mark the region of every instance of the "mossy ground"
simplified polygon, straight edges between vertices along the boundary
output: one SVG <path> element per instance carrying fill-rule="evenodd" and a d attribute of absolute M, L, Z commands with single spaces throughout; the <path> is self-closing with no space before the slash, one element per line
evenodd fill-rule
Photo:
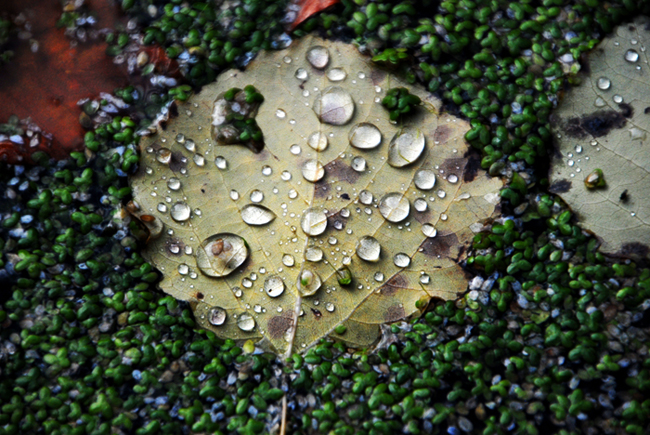
<path fill-rule="evenodd" d="M 548 117 L 563 90 L 573 83 L 582 58 L 618 23 L 649 10 L 644 1 L 457 1 L 413 3 L 346 1 L 302 24 L 292 38 L 311 31 L 352 41 L 383 63 L 422 83 L 442 98 L 448 110 L 470 119 L 473 127 L 467 138 L 482 156 L 481 167 L 510 181 L 502 193 L 505 218 L 476 238 L 467 266 L 476 276 L 463 300 L 434 305 L 421 320 L 391 326 L 377 352 L 351 351 L 328 341 L 283 365 L 249 345 L 242 348 L 196 328 L 189 307 L 156 290 L 157 272 L 138 255 L 140 228 L 113 210 L 131 194 L 126 177 L 138 163 L 136 130 L 147 125 L 172 97 L 181 99 L 231 65 L 245 65 L 258 49 L 283 47 L 290 41 L 282 26 L 286 4 L 260 0 L 227 3 L 215 10 L 211 2 L 155 2 L 123 0 L 123 7 L 139 26 L 109 36 L 109 54 L 123 55 L 141 32 L 145 44 L 160 43 L 179 62 L 186 82 L 157 81 L 171 88 L 130 88 L 113 93 L 131 107 L 86 135 L 87 153 L 74 153 L 67 161 L 53 162 L 40 155 L 38 167 L 3 167 L 1 173 L 0 285 L 0 433 L 95 434 L 124 433 L 261 433 L 278 428 L 282 395 L 286 393 L 289 405 L 288 433 L 529 433 L 647 433 L 650 429 L 650 359 L 648 352 L 650 271 L 645 265 L 598 255 L 596 239 L 583 232 L 557 197 L 545 193 L 547 158 L 552 146 Z M 83 107 L 93 115 L 110 101 Z M 142 66 L 142 74 L 154 74 L 154 67 Z"/>

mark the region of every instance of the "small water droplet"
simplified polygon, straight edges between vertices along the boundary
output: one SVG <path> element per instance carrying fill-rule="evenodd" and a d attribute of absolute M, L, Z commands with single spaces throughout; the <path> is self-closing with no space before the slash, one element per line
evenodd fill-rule
<path fill-rule="evenodd" d="M 175 177 L 172 177 L 168 180 L 167 185 L 170 190 L 176 191 L 181 188 L 181 183 L 179 179 Z"/>
<path fill-rule="evenodd" d="M 426 211 L 428 207 L 428 203 L 424 199 L 420 198 L 417 198 L 414 202 L 414 207 L 418 212 L 422 212 Z"/>
<path fill-rule="evenodd" d="M 290 56 L 284 56 L 283 58 L 283 62 L 287 64 L 289 64 L 293 61 L 292 60 Z"/>
<path fill-rule="evenodd" d="M 283 281 L 278 275 L 273 275 L 266 278 L 264 282 L 264 289 L 268 296 L 274 298 L 278 297 L 283 294 L 285 289 L 285 285 Z"/>
<path fill-rule="evenodd" d="M 603 98 L 599 97 L 597 97 L 594 104 L 595 104 L 596 107 L 603 107 L 607 104 L 605 100 Z"/>
<path fill-rule="evenodd" d="M 254 204 L 246 204 L 241 210 L 241 216 L 243 221 L 249 225 L 259 226 L 268 224 L 274 220 L 276 216 L 274 212 L 267 208 L 263 206 Z"/>
<path fill-rule="evenodd" d="M 292 144 L 290 148 L 290 152 L 294 155 L 299 155 L 301 152 L 301 148 L 299 145 L 295 144 Z"/>
<path fill-rule="evenodd" d="M 261 305 L 257 304 L 253 307 L 254 312 L 259 314 L 262 313 L 262 309 Z"/>
<path fill-rule="evenodd" d="M 374 237 L 370 236 L 364 236 L 358 241 L 356 248 L 356 252 L 359 257 L 363 260 L 371 262 L 376 262 L 380 259 L 381 247 L 378 241 Z"/>
<path fill-rule="evenodd" d="M 614 98 L 612 98 L 615 103 L 619 104 L 623 102 L 623 97 L 617 94 L 612 97 Z"/>
<path fill-rule="evenodd" d="M 286 117 L 286 113 L 285 111 L 281 109 L 277 109 L 276 112 L 276 117 L 280 119 L 284 119 Z"/>
<path fill-rule="evenodd" d="M 215 159 L 215 164 L 219 169 L 223 170 L 227 168 L 227 160 L 222 156 L 217 156 Z"/>
<path fill-rule="evenodd" d="M 255 203 L 258 203 L 264 200 L 264 194 L 260 191 L 256 189 L 257 190 L 253 190 L 250 194 L 250 200 Z"/>
<path fill-rule="evenodd" d="M 253 317 L 251 315 L 247 313 L 243 313 L 238 317 L 237 322 L 237 326 L 243 331 L 249 332 L 253 330 L 255 327 L 255 321 Z"/>
<path fill-rule="evenodd" d="M 323 256 L 323 252 L 320 248 L 316 247 L 310 247 L 306 249 L 305 254 L 305 258 L 307 261 L 314 262 L 319 262 L 322 260 Z"/>
<path fill-rule="evenodd" d="M 319 235 L 323 233 L 327 227 L 327 215 L 321 210 L 314 208 L 310 208 L 304 211 L 301 221 L 301 227 L 304 233 L 309 236 L 315 236 Z"/>
<path fill-rule="evenodd" d="M 359 200 L 362 204 L 369 205 L 372 203 L 373 199 L 373 194 L 367 190 L 362 190 L 359 194 Z"/>
<path fill-rule="evenodd" d="M 317 273 L 309 269 L 303 269 L 299 275 L 297 283 L 297 287 L 302 296 L 311 296 L 315 294 L 317 290 L 321 287 L 322 283 L 321 279 Z"/>
<path fill-rule="evenodd" d="M 322 164 L 318 161 L 314 159 L 311 159 L 304 162 L 302 169 L 302 174 L 304 178 L 308 181 L 313 182 L 317 182 L 322 179 L 325 174 L 325 170 Z"/>
<path fill-rule="evenodd" d="M 363 172 L 365 171 L 367 167 L 367 163 L 365 159 L 361 156 L 357 156 L 352 159 L 352 163 L 351 165 L 352 169 L 358 172 Z"/>
<path fill-rule="evenodd" d="M 567 165 L 571 167 L 573 167 L 575 165 L 575 161 L 573 160 L 568 160 Z"/>
<path fill-rule="evenodd" d="M 437 195 L 441 199 L 446 197 L 446 192 L 445 192 L 442 190 L 438 190 Z"/>
<path fill-rule="evenodd" d="M 423 133 L 415 127 L 409 126 L 397 132 L 390 143 L 388 153 L 388 164 L 394 167 L 403 167 L 414 163 L 421 155 L 425 146 L 425 138 Z"/>
<path fill-rule="evenodd" d="M 383 282 L 384 280 L 384 274 L 381 272 L 376 272 L 374 275 L 374 277 L 375 281 L 379 282 Z"/>
<path fill-rule="evenodd" d="M 273 171 L 271 167 L 267 165 L 266 165 L 262 167 L 262 171 L 261 171 L 264 176 L 269 176 L 271 175 Z"/>
<path fill-rule="evenodd" d="M 242 286 L 246 288 L 251 288 L 253 285 L 253 281 L 248 278 L 243 278 L 241 282 Z"/>
<path fill-rule="evenodd" d="M 239 199 L 239 193 L 235 190 L 231 190 L 230 193 L 230 198 L 235 201 Z"/>
<path fill-rule="evenodd" d="M 185 138 L 184 134 L 180 133 L 176 135 L 176 141 L 181 144 L 183 144 L 185 142 Z"/>
<path fill-rule="evenodd" d="M 189 272 L 189 266 L 186 264 L 180 264 L 177 269 L 180 275 L 187 275 Z"/>
<path fill-rule="evenodd" d="M 165 148 L 160 148 L 156 153 L 156 160 L 161 163 L 164 164 L 169 164 L 171 160 L 172 154 L 172 153 L 169 149 Z"/>
<path fill-rule="evenodd" d="M 633 63 L 635 63 L 639 60 L 639 56 L 638 52 L 632 49 L 628 49 L 630 50 L 627 50 L 624 57 L 626 61 Z"/>
<path fill-rule="evenodd" d="M 335 311 L 335 307 L 333 303 L 329 302 L 327 303 L 326 303 L 325 307 L 328 312 L 333 312 Z"/>
<path fill-rule="evenodd" d="M 414 177 L 414 183 L 418 189 L 423 190 L 428 190 L 432 189 L 435 185 L 436 180 L 436 176 L 434 171 L 427 169 L 423 169 L 418 171 L 417 171 Z"/>
<path fill-rule="evenodd" d="M 347 74 L 343 69 L 339 68 L 331 68 L 327 73 L 327 77 L 330 81 L 334 82 L 338 82 L 344 80 L 347 76 Z"/>
<path fill-rule="evenodd" d="M 319 152 L 327 150 L 328 144 L 328 139 L 326 134 L 322 132 L 318 131 L 312 133 L 309 137 L 307 142 L 310 147 Z"/>
<path fill-rule="evenodd" d="M 396 223 L 402 221 L 408 217 L 410 210 L 410 205 L 408 200 L 403 194 L 396 192 L 391 192 L 382 197 L 379 203 L 379 211 L 386 220 Z"/>
<path fill-rule="evenodd" d="M 166 205 L 163 203 L 159 203 L 157 207 L 157 210 L 162 213 L 166 213 L 168 209 Z"/>
<path fill-rule="evenodd" d="M 433 225 L 427 223 L 422 225 L 422 233 L 427 237 L 431 238 L 436 236 L 437 235 L 437 231 Z"/>
<path fill-rule="evenodd" d="M 610 88 L 611 84 L 611 80 L 605 77 L 599 77 L 597 81 L 597 87 L 602 90 L 607 90 Z"/>
<path fill-rule="evenodd" d="M 309 73 L 303 68 L 298 68 L 295 73 L 295 77 L 300 80 L 304 81 L 308 80 L 309 76 Z"/>
<path fill-rule="evenodd" d="M 236 235 L 229 233 L 220 233 L 209 237 L 202 242 L 200 247 L 197 252 L 196 259 L 197 266 L 201 272 L 210 277 L 222 277 L 230 274 L 245 261 L 248 256 L 248 251 L 244 239 Z"/>
<path fill-rule="evenodd" d="M 291 180 L 292 176 L 290 172 L 285 170 L 281 174 L 281 178 L 283 181 L 287 181 Z"/>
<path fill-rule="evenodd" d="M 451 174 L 447 177 L 447 181 L 450 183 L 454 184 L 458 182 L 458 176 L 455 175 L 455 174 Z"/>
<path fill-rule="evenodd" d="M 187 150 L 191 152 L 194 152 L 196 149 L 195 143 L 193 140 L 189 139 L 187 139 L 184 145 Z"/>
<path fill-rule="evenodd" d="M 294 259 L 293 255 L 289 254 L 284 254 L 282 258 L 282 262 L 285 266 L 289 267 L 293 267 L 295 263 L 295 259 Z"/>
<path fill-rule="evenodd" d="M 321 122 L 333 125 L 343 125 L 349 122 L 352 118 L 354 114 L 355 108 L 354 102 L 349 92 L 338 86 L 332 86 L 325 89 L 319 97 L 314 101 L 313 110 Z"/>
<path fill-rule="evenodd" d="M 198 154 L 194 154 L 193 159 L 194 163 L 198 166 L 201 167 L 205 165 L 205 159 L 203 155 L 196 153 Z"/>
<path fill-rule="evenodd" d="M 220 326 L 224 324 L 226 320 L 227 316 L 226 312 L 223 308 L 219 307 L 212 307 L 209 312 L 208 317 L 208 321 L 211 325 L 216 326 Z"/>
<path fill-rule="evenodd" d="M 349 137 L 349 141 L 352 146 L 359 149 L 373 149 L 380 145 L 382 138 L 380 130 L 374 125 L 370 123 L 361 123 L 356 125 L 350 130 Z"/>
<path fill-rule="evenodd" d="M 310 48 L 307 52 L 306 57 L 307 61 L 316 69 L 324 69 L 328 65 L 330 56 L 328 49 L 322 46 L 315 46 Z"/>
<path fill-rule="evenodd" d="M 394 263 L 397 267 L 399 267 L 404 268 L 409 266 L 411 261 L 410 257 L 407 254 L 403 253 L 396 253 L 393 259 Z"/>
<path fill-rule="evenodd" d="M 425 285 L 430 283 L 430 277 L 427 273 L 421 275 L 419 280 L 421 284 L 425 284 Z"/>
<path fill-rule="evenodd" d="M 180 222 L 185 221 L 190 218 L 191 210 L 187 203 L 182 202 L 178 202 L 171 207 L 171 216 L 175 221 Z"/>
<path fill-rule="evenodd" d="M 575 148 L 575 152 L 579 154 L 580 153 L 582 153 L 583 149 L 581 145 L 576 145 Z"/>

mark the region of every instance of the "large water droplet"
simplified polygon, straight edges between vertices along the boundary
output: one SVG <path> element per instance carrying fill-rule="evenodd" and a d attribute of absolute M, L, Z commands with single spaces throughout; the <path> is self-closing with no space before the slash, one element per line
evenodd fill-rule
<path fill-rule="evenodd" d="M 244 239 L 234 234 L 228 233 L 221 233 L 209 237 L 202 242 L 196 254 L 196 260 L 197 266 L 205 275 L 213 277 L 221 277 L 229 275 L 247 259 L 248 255 L 248 251 Z"/>
<path fill-rule="evenodd" d="M 276 275 L 271 276 L 267 277 L 264 283 L 264 289 L 268 295 L 273 298 L 280 296 L 285 290 L 285 286 L 283 281 L 280 277 Z"/>
<path fill-rule="evenodd" d="M 327 227 L 327 217 L 325 213 L 321 210 L 312 208 L 306 210 L 303 214 L 301 221 L 301 227 L 304 233 L 309 236 L 315 236 L 319 235 L 323 233 Z"/>
<path fill-rule="evenodd" d="M 172 154 L 172 153 L 169 149 L 165 148 L 160 148 L 156 153 L 156 160 L 161 163 L 164 164 L 169 164 L 171 160 Z"/>
<path fill-rule="evenodd" d="M 297 283 L 297 287 L 302 296 L 312 296 L 322 286 L 322 282 L 319 276 L 316 272 L 309 269 L 303 269 L 300 274 Z"/>
<path fill-rule="evenodd" d="M 312 148 L 317 151 L 325 151 L 328 146 L 328 139 L 326 134 L 322 132 L 314 132 L 309 136 L 308 141 L 308 145 Z"/>
<path fill-rule="evenodd" d="M 323 252 L 320 248 L 316 247 L 310 247 L 306 249 L 305 254 L 305 258 L 307 261 L 314 262 L 319 262 L 322 260 L 323 256 Z"/>
<path fill-rule="evenodd" d="M 417 171 L 414 177 L 414 183 L 418 189 L 423 190 L 430 190 L 435 186 L 436 178 L 434 171 L 427 169 L 423 169 L 418 171 Z"/>
<path fill-rule="evenodd" d="M 322 164 L 318 161 L 314 159 L 311 159 L 304 162 L 302 169 L 302 174 L 305 179 L 311 182 L 317 182 L 322 179 L 325 174 L 325 170 Z"/>
<path fill-rule="evenodd" d="M 358 172 L 363 172 L 365 171 L 367 167 L 367 163 L 365 159 L 361 156 L 357 156 L 353 158 L 351 166 L 353 170 L 357 171 Z"/>
<path fill-rule="evenodd" d="M 347 73 L 341 68 L 331 68 L 327 73 L 327 77 L 330 81 L 334 82 L 338 82 L 343 80 L 347 77 Z"/>
<path fill-rule="evenodd" d="M 322 46 L 315 46 L 310 48 L 307 52 L 306 57 L 307 61 L 315 68 L 320 69 L 324 69 L 328 65 L 330 56 L 328 49 Z"/>
<path fill-rule="evenodd" d="M 244 314 L 240 314 L 237 320 L 237 325 L 242 331 L 246 331 L 247 332 L 252 331 L 255 327 L 255 321 L 253 317 L 249 314 L 247 313 L 242 313 Z"/>
<path fill-rule="evenodd" d="M 359 257 L 363 260 L 371 262 L 377 262 L 379 259 L 381 251 L 381 247 L 378 241 L 374 237 L 370 236 L 364 236 L 358 241 L 356 248 L 356 252 Z"/>
<path fill-rule="evenodd" d="M 380 145 L 382 138 L 380 130 L 374 125 L 370 123 L 360 123 L 352 128 L 349 134 L 349 141 L 352 146 L 361 149 L 373 149 Z"/>
<path fill-rule="evenodd" d="M 611 80 L 605 77 L 599 77 L 597 81 L 597 87 L 602 90 L 606 90 L 610 88 L 611 84 Z"/>
<path fill-rule="evenodd" d="M 402 221 L 408 217 L 410 210 L 410 205 L 408 200 L 402 193 L 392 192 L 383 196 L 379 203 L 379 211 L 386 220 L 396 223 Z"/>
<path fill-rule="evenodd" d="M 309 76 L 309 73 L 303 68 L 298 68 L 295 73 L 295 77 L 298 79 L 303 81 L 308 80 Z"/>
<path fill-rule="evenodd" d="M 436 236 L 437 235 L 437 231 L 433 225 L 426 223 L 422 225 L 422 233 L 427 237 L 431 238 Z"/>
<path fill-rule="evenodd" d="M 226 310 L 220 307 L 212 307 L 208 314 L 208 320 L 211 325 L 216 326 L 220 326 L 224 324 L 226 320 L 227 316 Z"/>
<path fill-rule="evenodd" d="M 343 125 L 350 121 L 354 114 L 355 106 L 351 96 L 347 91 L 340 87 L 336 86 L 332 86 L 325 89 L 319 97 L 314 101 L 313 110 L 321 122 L 333 125 Z"/>
<path fill-rule="evenodd" d="M 394 263 L 397 267 L 399 267 L 404 268 L 409 266 L 411 261 L 410 257 L 407 254 L 403 253 L 396 253 L 393 259 Z"/>
<path fill-rule="evenodd" d="M 423 133 L 415 127 L 408 126 L 397 132 L 391 141 L 388 152 L 388 164 L 394 167 L 403 167 L 414 163 L 421 155 L 425 146 L 425 138 Z"/>
<path fill-rule="evenodd" d="M 254 225 L 256 226 L 265 225 L 273 221 L 276 216 L 274 212 L 267 208 L 263 206 L 254 204 L 249 204 L 244 206 L 241 210 L 241 216 L 243 221 L 249 225 Z"/>
<path fill-rule="evenodd" d="M 168 180 L 167 185 L 170 190 L 171 190 L 175 191 L 181 188 L 181 183 L 179 179 L 175 177 L 172 177 Z"/>
<path fill-rule="evenodd" d="M 639 56 L 638 52 L 632 49 L 628 49 L 630 50 L 627 50 L 624 57 L 626 61 L 633 63 L 635 63 L 639 60 Z"/>
<path fill-rule="evenodd" d="M 187 203 L 182 202 L 178 202 L 171 207 L 171 217 L 176 221 L 181 222 L 185 221 L 190 218 L 191 210 Z"/>

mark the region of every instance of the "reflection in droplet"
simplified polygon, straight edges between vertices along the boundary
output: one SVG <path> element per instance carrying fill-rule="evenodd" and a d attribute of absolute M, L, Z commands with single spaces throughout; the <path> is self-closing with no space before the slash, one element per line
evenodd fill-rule
<path fill-rule="evenodd" d="M 323 256 L 323 252 L 320 248 L 316 247 L 310 247 L 306 249 L 305 254 L 305 258 L 307 261 L 314 262 L 319 262 L 322 260 Z"/>
<path fill-rule="evenodd" d="M 264 200 L 264 194 L 260 191 L 256 189 L 257 190 L 253 190 L 250 195 L 250 200 L 255 203 L 258 203 Z"/>
<path fill-rule="evenodd" d="M 201 272 L 208 276 L 215 277 L 222 277 L 230 274 L 245 261 L 248 256 L 248 250 L 244 239 L 234 234 L 228 233 L 220 233 L 209 237 L 202 242 L 196 254 L 196 260 L 197 266 Z"/>
<path fill-rule="evenodd" d="M 175 191 L 181 188 L 181 183 L 179 179 L 175 177 L 172 177 L 168 180 L 167 185 L 170 190 L 171 190 Z"/>
<path fill-rule="evenodd" d="M 374 237 L 370 236 L 364 236 L 358 241 L 356 248 L 356 252 L 359 257 L 363 260 L 371 262 L 377 262 L 379 259 L 381 251 L 381 247 L 378 241 Z"/>
<path fill-rule="evenodd" d="M 309 236 L 315 236 L 319 235 L 323 233 L 327 227 L 327 216 L 322 210 L 314 208 L 306 209 L 303 215 L 301 221 L 301 227 L 304 233 Z"/>
<path fill-rule="evenodd" d="M 227 168 L 227 160 L 222 156 L 217 156 L 215 159 L 215 164 L 219 169 L 223 170 Z"/>
<path fill-rule="evenodd" d="M 165 164 L 169 164 L 171 160 L 172 154 L 170 150 L 166 148 L 160 148 L 156 153 L 156 160 L 161 163 Z"/>
<path fill-rule="evenodd" d="M 627 50 L 624 57 L 626 61 L 633 63 L 635 63 L 639 60 L 639 56 L 638 52 L 632 49 L 628 49 L 630 50 Z"/>
<path fill-rule="evenodd" d="M 380 130 L 374 125 L 370 123 L 359 123 L 350 130 L 349 137 L 349 141 L 352 146 L 361 149 L 373 149 L 380 145 L 382 138 Z"/>
<path fill-rule="evenodd" d="M 304 178 L 308 181 L 313 182 L 317 182 L 322 179 L 325 174 L 325 170 L 322 164 L 318 161 L 314 159 L 311 159 L 304 162 L 302 169 L 302 174 Z"/>
<path fill-rule="evenodd" d="M 434 237 L 437 235 L 437 231 L 433 225 L 426 223 L 422 225 L 422 233 L 426 236 L 430 238 Z"/>
<path fill-rule="evenodd" d="M 386 220 L 396 223 L 402 221 L 408 217 L 410 210 L 410 205 L 408 200 L 402 193 L 392 192 L 383 196 L 379 203 L 379 211 Z"/>
<path fill-rule="evenodd" d="M 319 132 L 313 132 L 309 137 L 307 142 L 310 147 L 317 151 L 325 151 L 328 146 L 328 140 L 327 135 L 323 132 L 317 131 Z"/>
<path fill-rule="evenodd" d="M 315 68 L 320 69 L 324 69 L 328 64 L 330 55 L 328 49 L 322 46 L 314 46 L 309 49 L 306 55 L 307 61 Z"/>
<path fill-rule="evenodd" d="M 414 177 L 414 183 L 418 189 L 423 190 L 430 190 L 435 186 L 436 178 L 434 171 L 427 169 L 423 169 L 418 171 L 417 171 Z"/>
<path fill-rule="evenodd" d="M 237 320 L 237 325 L 242 331 L 246 331 L 247 332 L 252 331 L 255 327 L 255 321 L 253 317 L 249 314 L 247 313 L 243 313 L 241 314 L 240 314 Z"/>
<path fill-rule="evenodd" d="M 420 198 L 417 198 L 414 202 L 414 207 L 418 212 L 422 212 L 426 211 L 428 207 L 428 203 L 424 199 Z"/>
<path fill-rule="evenodd" d="M 309 269 L 303 269 L 300 274 L 297 283 L 297 287 L 302 296 L 312 296 L 321 287 L 322 283 L 321 279 L 317 273 Z"/>
<path fill-rule="evenodd" d="M 416 127 L 408 126 L 397 132 L 391 141 L 388 152 L 388 164 L 394 167 L 403 167 L 414 163 L 421 155 L 425 146 L 425 138 L 423 133 Z"/>
<path fill-rule="evenodd" d="M 330 81 L 334 82 L 338 82 L 344 80 L 347 76 L 347 74 L 343 69 L 339 68 L 331 68 L 327 73 L 327 77 Z"/>
<path fill-rule="evenodd" d="M 367 167 L 367 163 L 365 159 L 361 156 L 357 156 L 353 158 L 351 166 L 353 170 L 357 171 L 358 172 L 363 172 L 365 171 Z"/>
<path fill-rule="evenodd" d="M 309 73 L 303 68 L 298 68 L 295 73 L 295 77 L 300 80 L 304 81 L 308 79 L 309 77 Z"/>
<path fill-rule="evenodd" d="M 180 222 L 185 221 L 190 218 L 191 210 L 187 203 L 183 202 L 178 202 L 171 207 L 171 216 L 175 221 Z"/>
<path fill-rule="evenodd" d="M 393 259 L 394 263 L 397 267 L 399 267 L 404 268 L 409 266 L 411 261 L 410 257 L 407 254 L 403 253 L 396 253 Z"/>
<path fill-rule="evenodd" d="M 211 325 L 216 326 L 220 326 L 224 324 L 226 320 L 227 316 L 226 310 L 220 307 L 212 307 L 209 312 L 208 316 L 208 320 Z"/>
<path fill-rule="evenodd" d="M 597 81 L 597 87 L 602 90 L 606 90 L 610 88 L 611 84 L 611 80 L 605 77 L 599 77 Z"/>
<path fill-rule="evenodd" d="M 338 282 L 340 285 L 345 286 L 351 284 L 352 280 L 352 274 L 350 270 L 347 266 L 343 266 L 338 269 L 337 269 L 336 273 Z"/>
<path fill-rule="evenodd" d="M 332 86 L 325 89 L 319 97 L 314 101 L 313 109 L 320 121 L 327 124 L 336 125 L 343 125 L 350 121 L 354 113 L 355 107 L 354 102 L 349 92 L 338 86 Z"/>
<path fill-rule="evenodd" d="M 282 258 L 282 263 L 287 267 L 293 267 L 295 264 L 295 260 L 292 254 L 284 254 Z"/>
<path fill-rule="evenodd" d="M 368 205 L 372 203 L 373 199 L 373 194 L 367 190 L 362 190 L 359 194 L 359 201 L 363 204 Z"/>
<path fill-rule="evenodd" d="M 276 275 L 271 276 L 267 277 L 264 283 L 264 289 L 268 295 L 273 298 L 280 296 L 285 290 L 285 286 L 283 281 L 280 277 Z"/>
<path fill-rule="evenodd" d="M 261 225 L 265 225 L 273 221 L 276 216 L 274 212 L 267 208 L 263 206 L 254 204 L 246 204 L 241 210 L 241 216 L 243 221 L 249 225 L 253 225 L 257 226 Z"/>

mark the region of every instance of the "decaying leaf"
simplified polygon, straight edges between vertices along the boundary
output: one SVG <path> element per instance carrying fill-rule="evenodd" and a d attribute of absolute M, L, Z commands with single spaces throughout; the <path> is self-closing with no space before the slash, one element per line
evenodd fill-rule
<path fill-rule="evenodd" d="M 295 29 L 299 25 L 306 20 L 317 13 L 322 11 L 340 2 L 340 0 L 300 0 L 298 4 L 300 8 L 296 17 L 290 26 L 291 30 Z"/>
<path fill-rule="evenodd" d="M 162 134 L 142 140 L 142 167 L 132 181 L 134 198 L 143 212 L 160 220 L 165 227 L 160 237 L 151 241 L 143 255 L 164 273 L 161 289 L 178 298 L 191 301 L 200 324 L 221 336 L 236 339 L 258 339 L 279 353 L 304 350 L 329 333 L 354 346 L 367 346 L 379 337 L 379 324 L 401 320 L 417 312 L 432 297 L 451 299 L 466 289 L 466 277 L 458 263 L 472 234 L 469 226 L 493 215 L 502 181 L 489 178 L 479 167 L 478 157 L 470 156 L 464 137 L 468 123 L 440 112 L 440 102 L 420 88 L 376 68 L 351 45 L 306 36 L 282 52 L 261 53 L 245 72 L 230 70 L 179 109 L 179 114 Z M 251 85 L 265 97 L 255 118 L 263 134 L 263 148 L 257 153 L 242 145 L 216 144 L 210 131 L 224 118 L 214 109 L 227 91 Z M 398 124 L 391 123 L 381 100 L 388 88 L 404 86 L 424 102 Z"/>
<path fill-rule="evenodd" d="M 635 23 L 620 26 L 614 35 L 604 40 L 590 56 L 587 72 L 581 75 L 582 84 L 569 91 L 552 119 L 559 153 L 554 158 L 550 172 L 551 191 L 560 195 L 577 214 L 583 226 L 598 235 L 602 241 L 601 250 L 606 253 L 629 256 L 643 257 L 650 254 L 650 152 L 648 134 L 650 127 L 650 72 L 646 48 L 650 43 L 649 18 L 640 18 Z"/>

